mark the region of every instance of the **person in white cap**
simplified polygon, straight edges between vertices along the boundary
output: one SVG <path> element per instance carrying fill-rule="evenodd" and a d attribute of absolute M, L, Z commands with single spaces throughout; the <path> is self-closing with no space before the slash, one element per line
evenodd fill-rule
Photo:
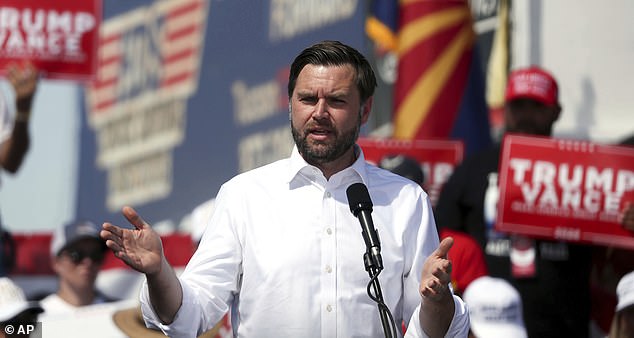
<path fill-rule="evenodd" d="M 51 244 L 51 262 L 53 269 L 59 277 L 59 286 L 57 292 L 44 298 L 41 303 L 46 315 L 72 312 L 78 307 L 112 301 L 110 299 L 96 290 L 96 279 L 102 264 L 107 249 L 104 242 L 99 236 L 99 229 L 93 222 L 81 220 L 69 223 L 59 228 L 54 232 Z"/>
<path fill-rule="evenodd" d="M 617 294 L 618 300 L 608 338 L 623 338 L 634 337 L 634 271 L 623 276 L 620 280 L 617 286 Z"/>
<path fill-rule="evenodd" d="M 20 330 L 28 325 L 34 325 L 37 321 L 38 314 L 43 311 L 38 302 L 32 301 L 27 301 L 25 296 L 23 290 L 7 277 L 0 277 L 0 338 L 11 337 L 28 337 L 29 335 L 25 333 L 26 329 Z"/>
<path fill-rule="evenodd" d="M 526 338 L 527 334 L 523 319 L 522 302 L 518 291 L 508 282 L 501 278 L 496 278 L 487 276 L 483 276 L 475 280 L 466 288 L 463 298 L 469 309 L 470 317 L 470 337 L 481 338 Z"/>

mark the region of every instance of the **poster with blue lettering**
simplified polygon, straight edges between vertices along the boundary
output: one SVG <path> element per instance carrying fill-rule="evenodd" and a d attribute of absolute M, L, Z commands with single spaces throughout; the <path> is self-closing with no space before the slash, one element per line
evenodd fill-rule
<path fill-rule="evenodd" d="M 153 225 L 176 229 L 186 226 L 190 213 L 196 206 L 216 196 L 221 184 L 237 174 L 288 156 L 292 147 L 287 108 L 287 78 L 291 61 L 302 49 L 320 40 L 337 39 L 364 51 L 365 2 L 354 0 L 278 0 L 260 1 L 238 0 L 178 0 L 138 1 L 104 1 L 104 15 L 100 31 L 96 80 L 85 88 L 84 103 L 85 114 L 82 122 L 77 215 L 127 225 L 119 211 L 125 205 L 133 206 Z"/>

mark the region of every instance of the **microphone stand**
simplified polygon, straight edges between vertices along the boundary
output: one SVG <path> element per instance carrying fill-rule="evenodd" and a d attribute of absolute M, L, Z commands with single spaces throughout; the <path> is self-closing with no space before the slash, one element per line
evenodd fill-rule
<path fill-rule="evenodd" d="M 378 262 L 381 259 L 379 254 L 372 254 L 367 250 L 363 257 L 365 268 L 370 277 L 370 282 L 367 289 L 368 294 L 377 304 L 384 332 L 386 338 L 393 338 L 397 337 L 394 321 L 391 314 L 384 301 L 378 276 L 382 269 L 382 264 Z M 370 285 L 374 291 L 374 297 L 371 292 Z"/>
<path fill-rule="evenodd" d="M 350 209 L 353 215 L 358 218 L 362 229 L 362 234 L 366 247 L 366 251 L 363 257 L 365 269 L 369 274 L 370 280 L 367 286 L 367 292 L 369 297 L 377 303 L 380 316 L 384 332 L 386 338 L 397 338 L 396 326 L 393 317 L 384 301 L 378 277 L 383 268 L 383 264 L 380 252 L 380 247 L 378 235 L 374 227 L 370 213 L 372 212 L 372 202 L 366 186 L 362 183 L 355 183 L 346 188 L 346 193 Z M 373 296 L 372 289 L 375 291 Z"/>

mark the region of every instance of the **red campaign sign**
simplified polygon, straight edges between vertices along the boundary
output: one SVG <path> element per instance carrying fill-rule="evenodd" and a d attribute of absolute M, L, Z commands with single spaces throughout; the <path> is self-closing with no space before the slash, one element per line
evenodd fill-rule
<path fill-rule="evenodd" d="M 456 165 L 462 161 L 463 157 L 463 145 L 461 141 L 441 140 L 409 140 L 358 138 L 357 144 L 362 148 L 366 161 L 371 163 L 377 165 L 384 156 L 401 154 L 410 157 L 419 161 L 424 173 L 424 181 L 423 188 L 429 194 L 432 205 L 435 205 L 441 188 L 453 172 Z"/>
<path fill-rule="evenodd" d="M 43 0 L 2 0 L 0 7 L 0 72 L 4 72 L 7 64 L 14 62 L 19 63 L 29 59 L 36 67 L 42 71 L 42 75 L 48 78 L 75 80 L 89 80 L 95 75 L 97 56 L 97 45 L 99 29 L 102 18 L 102 5 L 101 0 L 57 0 L 53 1 Z"/>
<path fill-rule="evenodd" d="M 501 231 L 537 237 L 583 243 L 616 246 L 634 249 L 634 234 L 623 228 L 617 219 L 627 201 L 634 201 L 634 148 L 603 145 L 589 142 L 514 135 L 508 135 L 504 137 L 500 162 L 499 179 L 500 193 L 496 229 Z"/>

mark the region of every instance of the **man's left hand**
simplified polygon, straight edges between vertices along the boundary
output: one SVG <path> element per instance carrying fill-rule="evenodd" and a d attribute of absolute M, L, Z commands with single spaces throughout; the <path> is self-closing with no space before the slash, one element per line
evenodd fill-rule
<path fill-rule="evenodd" d="M 451 276 L 452 264 L 446 257 L 454 242 L 452 237 L 448 237 L 443 239 L 439 246 L 426 260 L 423 267 L 420 287 L 419 290 L 422 297 L 433 301 L 440 301 L 450 294 L 449 285 L 451 281 Z"/>

